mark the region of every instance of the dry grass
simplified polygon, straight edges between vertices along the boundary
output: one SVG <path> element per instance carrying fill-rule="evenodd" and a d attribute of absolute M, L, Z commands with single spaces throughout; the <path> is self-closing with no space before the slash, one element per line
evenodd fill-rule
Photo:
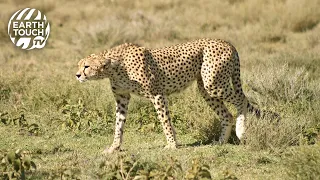
<path fill-rule="evenodd" d="M 9 112 L 1 120 L 16 118 L 23 114 L 30 124 L 35 123 L 40 126 L 41 133 L 36 136 L 29 129 L 12 124 L 8 126 L 0 123 L 0 152 L 20 148 L 43 153 L 36 153 L 35 157 L 40 169 L 31 175 L 37 179 L 47 178 L 63 172 L 66 166 L 80 171 L 80 178 L 97 178 L 96 173 L 101 157 L 98 153 L 112 140 L 112 134 L 100 134 L 94 132 L 95 124 L 80 132 L 76 130 L 70 131 L 61 130 L 57 124 L 66 120 L 63 109 L 70 106 L 79 110 L 83 106 L 78 104 L 79 98 L 83 100 L 83 104 L 88 112 L 101 112 L 105 121 L 112 121 L 114 104 L 108 80 L 79 84 L 74 77 L 77 61 L 87 55 L 126 42 L 133 42 L 152 48 L 170 45 L 201 37 L 220 38 L 230 41 L 237 47 L 240 55 L 243 84 L 245 92 L 251 100 L 261 108 L 279 112 L 283 118 L 278 124 L 270 119 L 259 119 L 249 116 L 246 143 L 238 146 L 229 145 L 217 146 L 191 146 L 209 142 L 219 134 L 219 121 L 198 93 L 195 83 L 182 93 L 170 96 L 170 107 L 178 132 L 178 138 L 187 147 L 171 154 L 182 163 L 183 168 L 190 167 L 192 157 L 211 166 L 211 173 L 216 180 L 235 176 L 241 179 L 282 179 L 286 175 L 290 177 L 299 177 L 305 174 L 312 179 L 320 170 L 315 168 L 314 173 L 299 167 L 308 167 L 314 165 L 308 159 L 318 161 L 319 153 L 316 146 L 308 146 L 308 144 L 319 143 L 320 105 L 320 79 L 319 74 L 320 58 L 320 0 L 265 1 L 261 0 L 196 1 L 168 0 L 151 1 L 143 0 L 134 1 L 116 0 L 80 1 L 45 1 L 41 0 L 31 1 L 13 0 L 15 1 L 0 1 L 1 12 L 0 33 L 0 113 Z M 159 146 L 164 145 L 164 139 L 160 129 L 153 116 L 153 109 L 150 102 L 135 96 L 130 104 L 125 147 L 125 154 L 137 156 L 138 160 L 148 163 L 166 161 L 165 157 L 170 156 L 170 152 L 163 152 Z M 25 7 L 36 7 L 45 13 L 51 24 L 51 33 L 45 48 L 40 50 L 22 51 L 14 46 L 7 35 L 7 20 L 17 9 Z M 293 149 L 292 154 L 299 154 L 299 158 L 283 155 L 288 149 Z M 281 161 L 291 163 L 300 161 L 304 163 L 288 166 Z M 304 153 L 311 153 L 315 156 L 300 156 Z M 234 136 L 230 143 L 237 143 Z M 59 152 L 52 153 L 58 147 Z M 113 124 L 106 131 L 112 130 Z M 230 106 L 233 115 L 235 110 Z M 149 125 L 155 122 L 155 127 Z M 83 118 L 90 118 L 92 114 Z"/>

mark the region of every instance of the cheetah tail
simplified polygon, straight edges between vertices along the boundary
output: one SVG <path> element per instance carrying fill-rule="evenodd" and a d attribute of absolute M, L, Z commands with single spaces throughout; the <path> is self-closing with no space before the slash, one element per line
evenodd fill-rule
<path fill-rule="evenodd" d="M 254 114 L 257 118 L 263 118 L 267 117 L 273 120 L 277 120 L 275 121 L 279 122 L 281 117 L 280 116 L 278 113 L 271 111 L 265 110 L 261 110 L 255 107 L 249 103 L 248 104 L 248 110 L 249 112 Z"/>
<path fill-rule="evenodd" d="M 232 81 L 235 92 L 242 94 L 242 96 L 246 97 L 245 96 L 243 92 L 240 77 L 240 59 L 237 52 L 235 50 L 234 59 L 234 72 L 231 78 L 232 78 Z M 257 118 L 260 118 L 269 117 L 269 118 L 277 120 L 278 123 L 280 119 L 280 115 L 278 113 L 270 111 L 261 110 L 248 103 L 247 107 L 249 112 L 253 113 Z"/>

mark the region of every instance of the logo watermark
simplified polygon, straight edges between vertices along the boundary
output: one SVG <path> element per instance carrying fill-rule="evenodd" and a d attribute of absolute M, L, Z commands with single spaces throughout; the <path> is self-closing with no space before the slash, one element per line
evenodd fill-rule
<path fill-rule="evenodd" d="M 12 42 L 18 47 L 22 49 L 30 50 L 36 48 L 40 49 L 44 47 L 49 36 L 50 32 L 50 25 L 45 15 L 40 12 L 39 10 L 30 8 L 26 8 L 16 11 L 12 16 L 9 21 L 8 26 L 8 34 Z"/>

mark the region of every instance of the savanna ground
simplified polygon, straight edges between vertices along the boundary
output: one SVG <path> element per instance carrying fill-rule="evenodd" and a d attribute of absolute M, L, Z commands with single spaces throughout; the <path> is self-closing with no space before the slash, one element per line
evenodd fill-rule
<path fill-rule="evenodd" d="M 320 0 L 219 0 L 215 1 L 169 0 L 150 1 L 146 0 L 129 1 L 115 0 L 81 1 L 45 0 L 1 0 L 0 5 L 1 26 L 0 33 L 0 154 L 1 162 L 0 177 L 6 177 L 5 173 L 13 173 L 31 179 L 94 179 L 137 178 L 146 179 L 151 176 L 155 179 L 199 179 L 211 175 L 211 179 L 319 179 L 320 175 L 320 44 Z M 110 155 L 101 155 L 102 150 L 112 143 L 115 114 L 115 106 L 107 79 L 79 84 L 76 80 L 77 62 L 81 58 L 125 42 L 133 42 L 152 48 L 170 45 L 202 37 L 225 39 L 235 45 L 239 52 L 244 90 L 251 101 L 261 108 L 279 112 L 282 118 L 278 123 L 267 118 L 259 119 L 249 115 L 245 143 L 239 143 L 233 133 L 230 143 L 223 145 L 210 144 L 219 134 L 219 122 L 213 111 L 209 108 L 199 94 L 195 83 L 181 93 L 169 96 L 171 115 L 182 147 L 174 151 L 164 150 L 165 140 L 151 103 L 144 99 L 134 96 L 131 102 L 124 137 L 123 151 Z M 45 49 L 28 51 L 20 50 L 11 43 L 7 33 L 7 24 L 10 17 L 17 10 L 26 7 L 37 8 L 45 14 L 51 23 L 51 33 Z M 234 115 L 236 113 L 233 107 L 229 106 Z M 13 154 L 19 149 L 24 151 Z"/>

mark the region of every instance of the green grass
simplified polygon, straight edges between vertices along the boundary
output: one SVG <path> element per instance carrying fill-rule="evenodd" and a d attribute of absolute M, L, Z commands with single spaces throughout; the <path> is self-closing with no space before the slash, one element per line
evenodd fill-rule
<path fill-rule="evenodd" d="M 212 179 L 315 179 L 319 176 L 320 110 L 320 48 L 319 1 L 315 0 L 268 1 L 244 0 L 212 1 L 172 1 L 168 0 L 152 1 L 78 1 L 14 1 L 0 2 L 0 15 L 3 20 L 0 24 L 0 160 L 4 159 L 0 167 L 0 178 L 3 170 L 14 172 L 13 167 L 6 159 L 7 153 L 11 154 L 19 149 L 24 149 L 23 154 L 32 159 L 38 168 L 26 170 L 26 179 L 96 179 L 118 177 L 125 176 L 127 171 L 132 168 L 129 179 L 139 175 L 154 175 L 154 179 L 166 176 L 179 179 L 206 174 L 207 164 Z M 249 114 L 247 123 L 248 127 L 244 143 L 239 144 L 234 131 L 228 145 L 211 145 L 211 141 L 219 136 L 220 127 L 218 119 L 199 94 L 195 83 L 179 94 L 174 94 L 169 97 L 170 111 L 181 147 L 176 150 L 164 150 L 165 139 L 151 103 L 134 95 L 129 106 L 129 113 L 121 152 L 105 156 L 100 153 L 112 143 L 115 114 L 115 105 L 108 80 L 80 83 L 75 80 L 78 60 L 88 55 L 125 42 L 137 43 L 150 48 L 155 48 L 183 42 L 200 37 L 220 38 L 230 41 L 239 51 L 244 91 L 251 101 L 262 109 L 276 111 L 281 115 L 281 122 L 276 122 L 269 118 L 258 119 Z M 51 33 L 45 48 L 40 50 L 24 51 L 17 48 L 12 44 L 7 34 L 7 21 L 15 11 L 25 7 L 37 8 L 44 12 L 51 24 Z M 236 114 L 235 108 L 227 104 L 233 114 Z"/>

